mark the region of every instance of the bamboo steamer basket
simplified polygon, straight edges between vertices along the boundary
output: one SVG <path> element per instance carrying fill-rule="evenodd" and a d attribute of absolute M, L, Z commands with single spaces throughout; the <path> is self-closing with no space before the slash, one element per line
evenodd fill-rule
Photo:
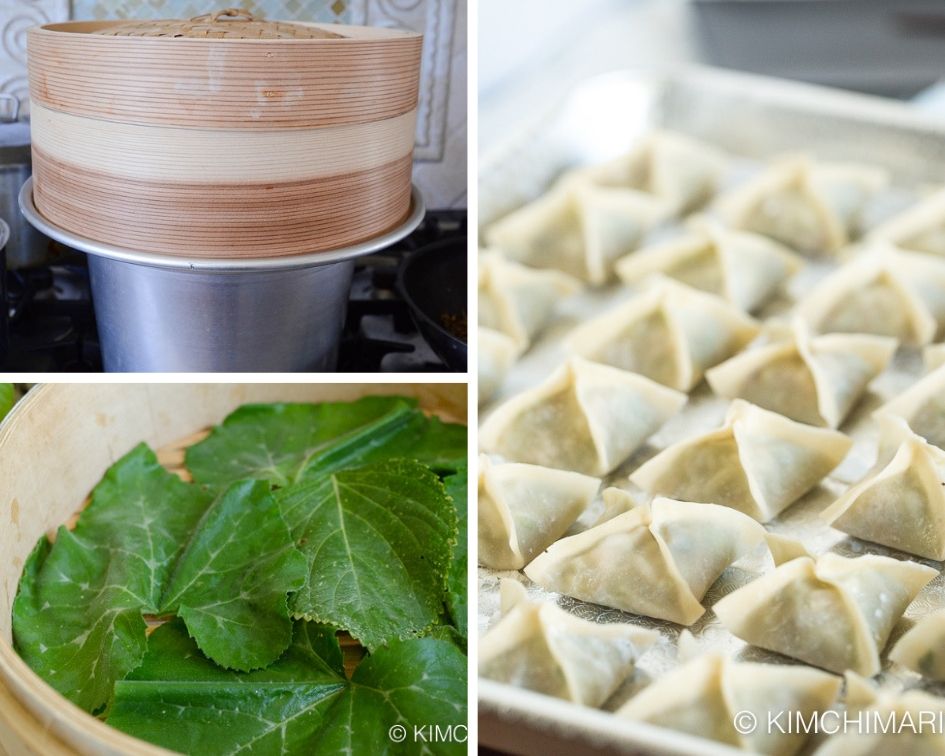
<path fill-rule="evenodd" d="M 35 204 L 49 221 L 73 233 L 113 246 L 167 255 L 210 258 L 264 258 L 331 250 L 368 240 L 394 228 L 409 215 L 412 154 L 419 86 L 422 35 L 397 29 L 259 21 L 243 10 L 232 9 L 187 21 L 131 22 L 70 22 L 34 27 L 28 35 Z"/>
<path fill-rule="evenodd" d="M 0 751 L 11 755 L 56 756 L 63 754 L 164 754 L 168 752 L 113 729 L 67 701 L 35 674 L 12 649 L 11 610 L 23 566 L 37 539 L 70 519 L 108 467 L 142 440 L 158 449 L 217 423 L 238 406 L 247 402 L 352 400 L 371 394 L 403 394 L 417 397 L 421 407 L 451 421 L 467 422 L 466 384 L 46 384 L 29 392 L 0 426 L 0 704 Z"/>

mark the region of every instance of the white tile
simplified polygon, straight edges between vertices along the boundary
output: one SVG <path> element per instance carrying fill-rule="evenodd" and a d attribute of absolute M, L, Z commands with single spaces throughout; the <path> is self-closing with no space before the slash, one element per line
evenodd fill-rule
<path fill-rule="evenodd" d="M 66 20 L 68 16 L 68 0 L 0 0 L 0 17 L 3 21 L 0 25 L 0 45 L 0 92 L 16 94 L 25 102 L 28 97 L 28 88 L 26 68 L 26 32 L 32 26 Z"/>

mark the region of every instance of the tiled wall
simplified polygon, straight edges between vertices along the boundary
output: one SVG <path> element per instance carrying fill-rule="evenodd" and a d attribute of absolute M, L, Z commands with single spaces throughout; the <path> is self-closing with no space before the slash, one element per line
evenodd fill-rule
<path fill-rule="evenodd" d="M 275 20 L 295 20 L 348 23 L 351 17 L 349 0 L 241 0 L 227 0 L 216 2 L 205 0 L 72 0 L 73 17 L 78 19 L 93 18 L 99 19 L 112 18 L 188 18 L 226 7 L 243 7 L 256 15 Z"/>
<path fill-rule="evenodd" d="M 254 0 L 209 2 L 205 0 L 72 0 L 71 14 L 73 18 L 187 18 L 228 6 L 242 6 L 262 17 L 277 20 L 298 20 L 393 26 L 413 29 L 425 34 L 414 174 L 430 208 L 466 207 L 466 0 Z M 0 0 L 0 90 L 26 95 L 25 32 L 31 25 L 66 19 L 70 12 L 68 0 Z"/>
<path fill-rule="evenodd" d="M 16 94 L 22 99 L 27 98 L 26 57 L 26 32 L 31 26 L 68 19 L 69 9 L 69 0 L 0 0 L 0 92 Z"/>

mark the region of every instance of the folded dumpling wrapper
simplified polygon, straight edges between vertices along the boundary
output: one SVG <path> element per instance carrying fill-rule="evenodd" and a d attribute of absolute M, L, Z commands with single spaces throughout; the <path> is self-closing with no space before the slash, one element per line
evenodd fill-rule
<path fill-rule="evenodd" d="M 633 495 L 630 491 L 612 486 L 604 489 L 601 493 L 603 506 L 593 525 L 600 525 L 624 513 L 648 505 Z"/>
<path fill-rule="evenodd" d="M 641 374 L 662 384 L 681 391 L 688 391 L 701 381 L 705 370 L 739 351 L 757 335 L 759 328 L 754 320 L 717 296 L 659 277 L 640 293 L 579 326 L 568 335 L 566 342 L 571 351 L 593 361 Z"/>
<path fill-rule="evenodd" d="M 829 726 L 842 728 L 832 735 L 814 752 L 815 756 L 884 756 L 889 753 L 898 756 L 932 756 L 945 754 L 945 737 L 942 733 L 941 723 L 945 717 L 945 699 L 914 689 L 898 692 L 879 692 L 868 681 L 853 673 L 846 672 L 846 726 L 843 719 L 828 720 Z"/>
<path fill-rule="evenodd" d="M 477 362 L 478 378 L 478 400 L 480 404 L 487 402 L 496 394 L 503 384 L 508 373 L 520 354 L 522 348 L 512 337 L 498 331 L 480 326 L 478 330 L 478 358 Z"/>
<path fill-rule="evenodd" d="M 785 247 L 761 235 L 725 228 L 719 223 L 706 218 L 690 221 L 686 234 L 642 249 L 619 260 L 616 265 L 617 274 L 625 283 L 635 284 L 655 273 L 662 274 L 694 288 L 719 296 L 746 312 L 756 311 L 781 290 L 786 281 L 803 266 L 800 259 Z"/>
<path fill-rule="evenodd" d="M 685 213 L 704 204 L 712 197 L 716 190 L 725 167 L 725 159 L 721 152 L 706 144 L 676 133 L 658 131 L 643 139 L 637 147 L 623 155 L 604 163 L 572 171 L 572 176 L 585 178 L 600 187 L 636 190 L 666 200 L 672 208 L 674 214 Z"/>
<path fill-rule="evenodd" d="M 748 554 L 764 541 L 764 529 L 749 517 L 728 508 L 710 504 L 682 502 L 660 497 L 653 500 L 649 507 L 638 507 L 581 533 L 558 541 L 525 568 L 526 576 L 543 587 L 585 601 L 688 626 L 697 621 L 706 611 L 700 602 L 709 588 L 729 565 Z"/>
<path fill-rule="evenodd" d="M 922 253 L 945 256 L 945 189 L 940 189 L 871 230 L 869 234 L 869 238 L 883 240 L 901 248 Z"/>
<path fill-rule="evenodd" d="M 890 659 L 916 672 L 929 679 L 940 682 L 945 681 L 945 609 L 940 609 L 919 619 L 899 640 L 888 655 Z"/>
<path fill-rule="evenodd" d="M 481 451 L 500 455 L 509 460 L 575 471 L 599 477 L 610 472 L 622 463 L 687 402 L 687 396 L 636 374 L 572 357 L 540 384 L 512 397 L 495 409 L 482 425 L 479 436 Z"/>
<path fill-rule="evenodd" d="M 931 371 L 945 364 L 945 343 L 940 343 L 927 346 L 923 351 L 923 358 L 926 369 Z"/>
<path fill-rule="evenodd" d="M 848 244 L 857 232 L 863 210 L 874 194 L 886 185 L 888 177 L 884 171 L 875 167 L 856 164 L 820 162 L 804 156 L 790 156 L 777 161 L 761 174 L 719 199 L 718 208 L 723 218 L 732 226 L 762 234 L 802 252 L 816 256 L 834 253 Z"/>
<path fill-rule="evenodd" d="M 873 413 L 877 417 L 884 415 L 892 415 L 904 419 L 914 431 L 939 448 L 945 449 L 945 363 L 923 377 L 901 394 L 880 407 Z"/>
<path fill-rule="evenodd" d="M 833 705 L 840 691 L 841 678 L 822 671 L 802 666 L 738 662 L 719 653 L 706 653 L 689 660 L 658 679 L 617 710 L 616 716 L 639 721 L 719 742 L 755 753 L 777 756 L 793 756 L 803 748 L 809 737 L 804 731 L 783 732 L 777 727 L 768 727 L 769 717 L 787 720 L 787 716 L 801 716 L 805 721 L 815 713 L 826 711 Z M 751 713 L 757 725 L 751 732 L 741 733 L 735 727 L 736 715 L 740 715 L 739 724 L 746 722 L 743 712 Z"/>
<path fill-rule="evenodd" d="M 484 454 L 479 461 L 478 506 L 478 552 L 480 565 L 500 570 L 519 570 L 565 533 L 596 496 L 600 483 L 599 479 L 572 472 L 519 463 L 494 464 Z"/>
<path fill-rule="evenodd" d="M 871 555 L 850 559 L 828 552 L 816 559 L 804 556 L 789 561 L 721 599 L 713 607 L 717 617 L 730 632 L 749 643 L 837 673 L 852 670 L 862 675 L 873 676 L 881 670 L 880 656 L 895 625 L 922 588 L 938 574 L 936 570 L 918 563 Z"/>
<path fill-rule="evenodd" d="M 833 527 L 859 538 L 928 559 L 945 560 L 945 451 L 928 443 L 912 431 L 901 418 L 890 415 L 877 416 L 882 446 L 877 464 L 867 476 L 848 490 L 820 515 Z"/>
<path fill-rule="evenodd" d="M 750 349 L 707 371 L 706 378 L 715 393 L 728 398 L 741 398 L 800 422 L 837 429 L 859 400 L 870 382 L 886 368 L 896 351 L 897 341 L 893 338 L 862 334 L 830 334 L 811 337 L 804 322 L 796 320 L 788 332 L 766 344 Z"/>
<path fill-rule="evenodd" d="M 496 248 L 509 257 L 532 267 L 555 269 L 595 285 L 605 284 L 613 277 L 613 266 L 617 259 L 635 250 L 648 231 L 672 215 L 672 203 L 656 196 L 630 189 L 606 189 L 598 187 L 585 178 L 574 177 L 560 182 L 539 198 L 507 215 L 486 229 L 485 236 L 488 245 Z"/>
<path fill-rule="evenodd" d="M 479 640 L 479 674 L 484 677 L 593 707 L 602 705 L 633 672 L 636 659 L 660 637 L 657 632 L 624 623 L 599 624 L 580 619 L 549 602 L 532 602 L 526 596 L 525 588 L 515 580 L 503 580 L 501 584 L 502 618 Z"/>
<path fill-rule="evenodd" d="M 555 310 L 562 300 L 578 292 L 582 284 L 572 277 L 557 271 L 534 269 L 506 259 L 498 252 L 484 251 L 479 254 L 478 309 L 479 325 L 504 333 L 525 349 L 552 318 Z"/>
<path fill-rule="evenodd" d="M 629 475 L 630 481 L 652 494 L 690 501 L 707 501 L 733 508 L 763 522 L 767 522 L 814 487 L 844 459 L 853 442 L 840 432 L 799 423 L 741 400 L 734 400 L 720 429 L 672 444 Z"/>
<path fill-rule="evenodd" d="M 945 327 L 945 260 L 877 245 L 866 249 L 822 280 L 797 306 L 797 313 L 818 333 L 864 333 L 893 337 L 906 344 L 921 345 L 930 343 Z"/>

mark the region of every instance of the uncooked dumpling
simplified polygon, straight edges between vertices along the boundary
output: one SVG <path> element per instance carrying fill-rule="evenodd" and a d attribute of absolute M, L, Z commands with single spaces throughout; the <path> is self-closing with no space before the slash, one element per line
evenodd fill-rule
<path fill-rule="evenodd" d="M 518 356 L 520 349 L 519 345 L 508 335 L 488 328 L 478 327 L 478 400 L 480 404 L 487 402 L 494 396 L 504 382 L 508 373 Z"/>
<path fill-rule="evenodd" d="M 864 479 L 852 487 L 822 513 L 822 517 L 835 528 L 854 536 L 928 559 L 945 560 L 945 451 L 929 444 L 909 429 L 904 420 L 894 416 L 887 415 L 878 417 L 883 448 L 877 465 Z"/>
<path fill-rule="evenodd" d="M 737 662 L 719 653 L 707 653 L 687 661 L 656 680 L 616 712 L 616 716 L 643 722 L 719 742 L 756 753 L 778 756 L 793 756 L 805 745 L 809 736 L 802 731 L 783 732 L 776 726 L 768 728 L 769 717 L 779 719 L 786 730 L 786 713 L 808 719 L 814 714 L 828 710 L 837 698 L 841 683 L 840 678 L 809 667 Z M 740 715 L 739 724 L 744 724 L 746 715 L 741 712 L 750 712 L 758 726 L 744 735 L 735 728 L 736 715 Z"/>
<path fill-rule="evenodd" d="M 636 659 L 660 637 L 657 632 L 623 623 L 599 624 L 580 619 L 548 602 L 539 603 L 528 600 L 521 584 L 509 579 L 501 582 L 503 616 L 479 641 L 479 672 L 480 676 L 593 707 L 602 705 L 633 671 Z"/>
<path fill-rule="evenodd" d="M 872 167 L 854 164 L 818 162 L 802 156 L 794 156 L 780 160 L 760 175 L 721 199 L 718 206 L 725 220 L 733 226 L 765 235 L 797 250 L 813 255 L 823 255 L 835 252 L 856 237 L 863 208 L 876 192 L 885 186 L 887 177 L 883 171 Z"/>
<path fill-rule="evenodd" d="M 629 189 L 606 189 L 595 186 L 587 179 L 573 178 L 558 183 L 544 195 L 501 219 L 486 230 L 485 235 L 488 244 L 513 259 L 532 267 L 555 269 L 596 285 L 605 283 L 612 278 L 614 262 L 638 247 L 645 234 L 672 213 L 672 206 L 668 201 L 652 195 Z"/>
<path fill-rule="evenodd" d="M 656 498 L 649 507 L 638 507 L 581 533 L 558 541 L 525 568 L 526 575 L 544 588 L 583 600 L 633 613 L 687 625 L 692 624 L 706 612 L 700 602 L 709 588 L 729 565 L 749 553 L 764 540 L 764 529 L 751 519 L 733 510 L 715 505 Z"/>
<path fill-rule="evenodd" d="M 798 305 L 797 312 L 818 333 L 864 333 L 893 337 L 903 343 L 923 345 L 932 342 L 945 326 L 945 260 L 880 246 L 876 246 L 861 253 L 822 280 Z"/>
<path fill-rule="evenodd" d="M 479 256 L 479 279 L 478 283 L 479 325 L 504 333 L 510 337 L 522 348 L 527 347 L 552 318 L 555 309 L 562 300 L 578 292 L 581 287 L 577 280 L 557 271 L 533 269 L 506 259 L 496 252 L 481 252 Z"/>
<path fill-rule="evenodd" d="M 736 509 L 762 522 L 767 522 L 811 489 L 844 459 L 852 443 L 844 434 L 799 423 L 741 400 L 732 402 L 722 428 L 672 444 L 632 473 L 629 480 L 650 493 L 690 501 L 707 501 Z"/>
<path fill-rule="evenodd" d="M 575 171 L 574 175 L 585 177 L 598 186 L 612 188 L 632 189 L 667 200 L 675 213 L 683 213 L 702 205 L 711 198 L 715 191 L 724 168 L 724 158 L 716 149 L 687 137 L 667 132 L 656 132 L 643 139 L 639 145 L 629 152 L 608 162 Z"/>
<path fill-rule="evenodd" d="M 923 351 L 923 358 L 926 369 L 931 371 L 945 364 L 945 343 L 940 343 L 927 346 Z"/>
<path fill-rule="evenodd" d="M 880 239 L 907 250 L 936 255 L 945 256 L 945 189 L 941 189 L 921 200 L 906 210 L 881 224 L 870 232 L 870 238 Z"/>
<path fill-rule="evenodd" d="M 808 557 L 793 559 L 719 600 L 713 608 L 717 617 L 730 632 L 749 643 L 837 673 L 851 670 L 870 677 L 880 672 L 880 656 L 894 626 L 922 588 L 938 574 L 936 570 L 917 563 L 870 555 L 851 559 L 828 553 L 815 560 Z"/>
<path fill-rule="evenodd" d="M 945 449 L 945 364 L 920 379 L 907 390 L 878 409 L 875 413 L 877 417 L 888 414 L 900 417 L 905 420 L 914 431 L 939 448 Z"/>
<path fill-rule="evenodd" d="M 708 371 L 705 377 L 716 394 L 729 398 L 741 398 L 795 420 L 817 426 L 838 427 L 857 403 L 871 380 L 884 370 L 895 353 L 897 342 L 892 338 L 861 334 L 833 334 L 811 337 L 803 323 L 797 321 L 791 330 L 768 343 L 744 352 Z"/>
<path fill-rule="evenodd" d="M 706 218 L 689 223 L 685 235 L 637 251 L 619 260 L 616 267 L 619 277 L 628 284 L 635 284 L 655 273 L 660 273 L 692 287 L 719 296 L 746 312 L 753 312 L 772 298 L 801 266 L 799 258 L 781 245 L 761 235 L 726 228 Z"/>
<path fill-rule="evenodd" d="M 816 752 L 814 756 L 945 756 L 945 737 L 942 733 L 941 723 L 945 714 L 945 699 L 914 689 L 903 691 L 880 693 L 866 680 L 847 671 L 846 676 L 846 727 L 842 717 L 826 719 L 830 727 L 839 727 Z"/>
<path fill-rule="evenodd" d="M 945 609 L 941 609 L 923 617 L 900 638 L 889 655 L 890 659 L 916 672 L 929 679 L 940 682 L 945 681 Z"/>
<path fill-rule="evenodd" d="M 691 288 L 665 278 L 652 281 L 648 289 L 576 328 L 567 338 L 567 344 L 572 351 L 590 360 L 638 373 L 679 391 L 688 391 L 700 382 L 706 369 L 732 355 L 752 340 L 759 330 L 755 321 L 718 297 Z"/>
<path fill-rule="evenodd" d="M 486 456 L 480 456 L 478 499 L 478 551 L 480 564 L 497 570 L 518 570 L 561 536 L 577 519 L 595 497 L 600 483 L 599 479 L 571 472 L 518 463 L 494 464 Z"/>
<path fill-rule="evenodd" d="M 599 476 L 609 473 L 623 462 L 685 404 L 687 396 L 641 376 L 574 357 L 563 364 L 542 383 L 511 398 L 496 409 L 480 428 L 480 445 L 484 452 L 500 455 L 510 460 L 563 469 Z"/>

